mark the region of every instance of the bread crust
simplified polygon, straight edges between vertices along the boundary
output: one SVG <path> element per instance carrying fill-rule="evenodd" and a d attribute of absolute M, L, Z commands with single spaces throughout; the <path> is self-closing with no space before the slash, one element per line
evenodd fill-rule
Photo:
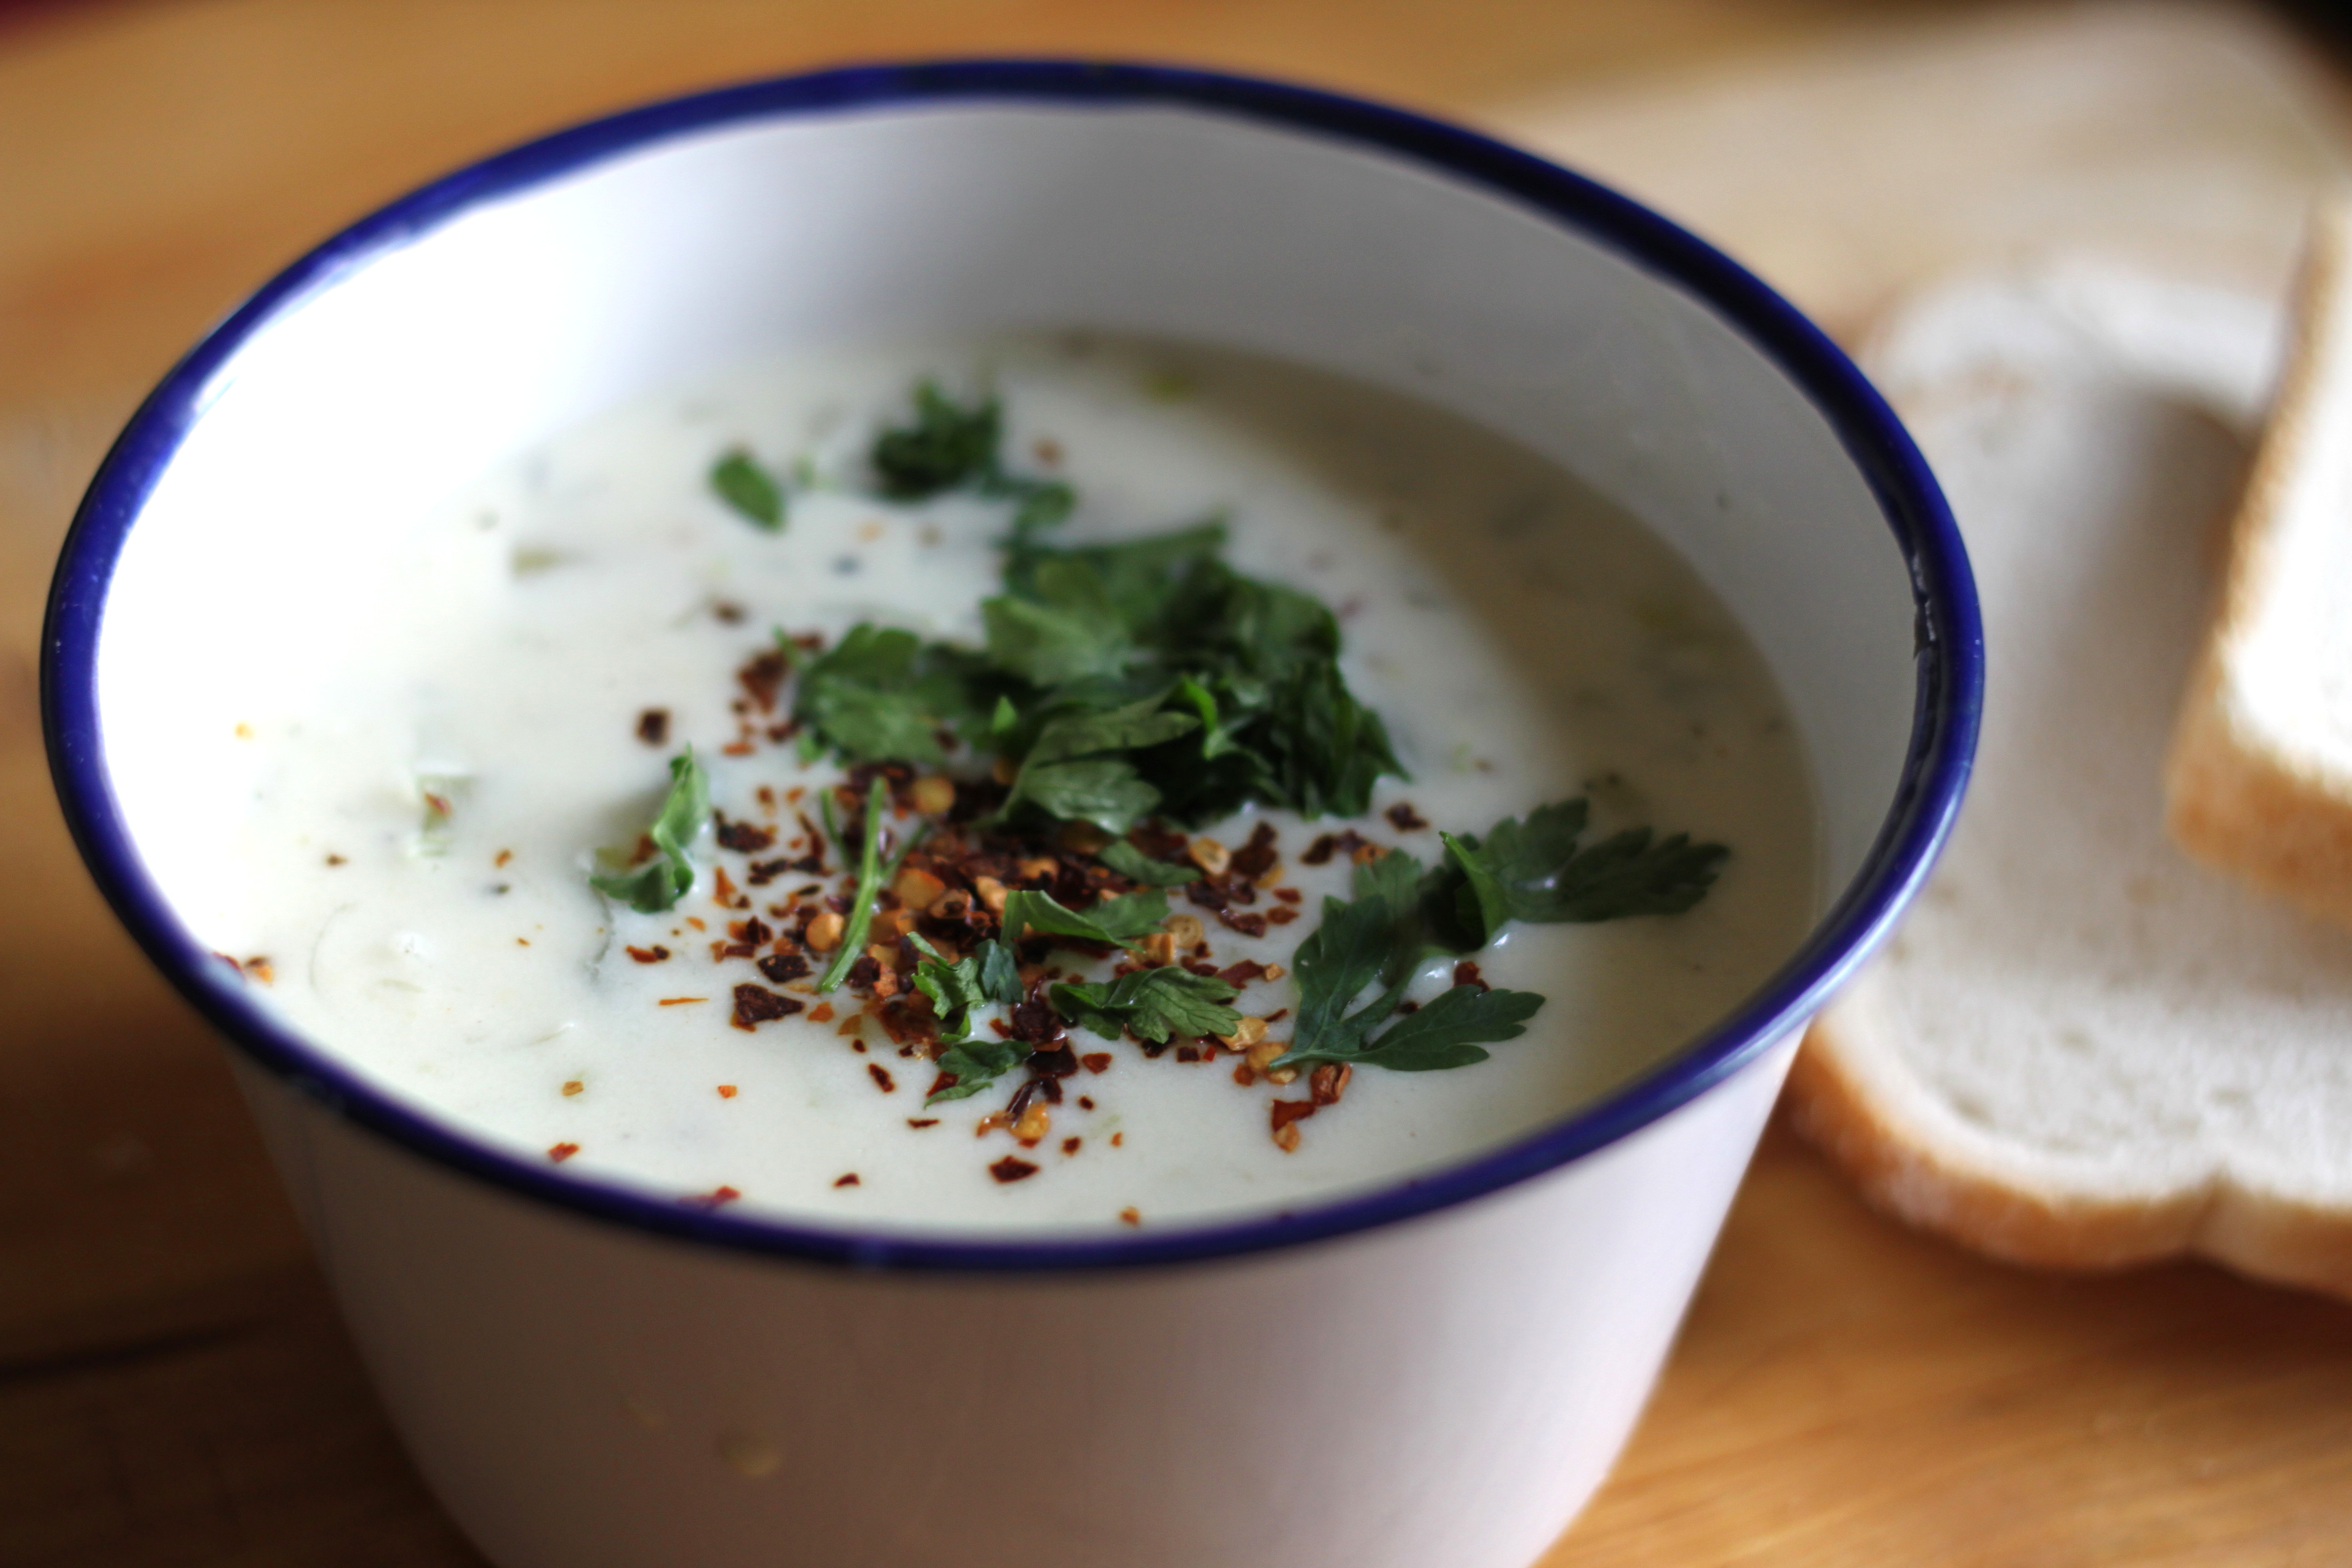
<path fill-rule="evenodd" d="M 1920 1125 L 1876 1086 L 1892 1068 L 1885 1023 L 1850 995 L 1815 1017 L 1791 1071 L 1783 1103 L 1791 1124 L 1845 1173 L 1874 1208 L 2009 1263 L 2068 1271 L 2108 1271 L 2182 1257 L 2202 1257 L 2262 1279 L 2352 1299 L 2352 1214 L 2245 1192 L 2224 1179 L 2153 1199 L 2116 1200 L 2023 1183 L 1989 1167 Z"/>
<path fill-rule="evenodd" d="M 2326 403 L 2329 361 L 2344 350 L 2336 340 L 2349 329 L 2347 271 L 2352 269 L 2352 199 L 2339 191 L 2315 213 L 2294 305 L 2294 345 L 2232 524 L 2219 608 L 2183 696 L 2165 767 L 2166 828 L 2189 857 L 2319 916 L 2352 927 L 2352 778 L 2268 735 L 2233 696 L 2233 663 L 2272 600 L 2283 529 L 2299 473 L 2310 463 L 2330 461 Z"/>

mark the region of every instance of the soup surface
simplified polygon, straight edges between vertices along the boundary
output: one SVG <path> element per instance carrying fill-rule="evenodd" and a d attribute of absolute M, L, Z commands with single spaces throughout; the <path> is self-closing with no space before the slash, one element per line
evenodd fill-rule
<path fill-rule="evenodd" d="M 1459 419 L 1397 395 L 1284 365 L 1195 348 L 1077 335 L 793 354 L 613 412 L 510 462 L 415 526 L 394 569 L 360 601 L 299 712 L 257 712 L 238 737 L 257 782 L 234 847 L 246 881 L 205 932 L 296 1027 L 389 1091 L 500 1147 L 670 1198 L 892 1230 L 1115 1229 L 1284 1207 L 1452 1162 L 1559 1118 L 1669 1055 L 1748 994 L 1794 948 L 1815 913 L 1816 840 L 1805 765 L 1768 672 L 1732 620 L 1666 548 L 1565 472 Z M 855 773 L 805 717 L 806 672 L 861 622 L 976 649 L 1005 574 L 1009 518 L 1058 482 L 1076 506 L 1036 530 L 1058 547 L 1120 541 L 1218 519 L 1232 569 L 1319 599 L 1338 618 L 1347 688 L 1382 721 L 1396 766 L 1347 820 L 1258 806 L 1132 837 L 1171 887 L 1134 889 L 1093 859 L 1106 835 L 1081 823 L 990 860 L 981 851 L 1008 773 L 973 720 L 924 763 Z M 1508 921 L 1474 952 L 1432 951 L 1409 969 L 1395 1027 L 1459 990 L 1444 1016 L 1501 1007 L 1486 989 L 1541 995 L 1522 1033 L 1487 1030 L 1483 1060 L 1414 1071 L 1282 1060 L 1306 1022 L 1300 948 L 1391 852 L 1444 868 L 1444 842 L 1575 797 L 1589 803 L 1588 847 L 1637 826 L 1727 848 L 1687 910 L 1584 922 Z M 1176 961 L 1232 1034 L 1125 1030 L 983 1000 L 953 1027 L 916 982 L 919 941 L 943 966 L 989 952 L 975 938 L 1008 889 L 1036 889 L 1079 910 L 1095 893 L 1168 901 L 1133 945 L 1021 943 L 1022 994 Z M 892 500 L 876 476 L 876 443 L 929 377 L 970 408 L 997 399 L 1001 482 Z M 688 821 L 674 904 L 630 907 L 671 863 L 647 833 L 688 747 L 716 816 Z M 821 989 L 851 918 L 875 778 L 889 799 L 874 850 L 886 868 L 860 973 Z M 998 1077 L 955 1063 L 1026 1051 Z M 978 1057 L 945 1056 L 960 1027 Z"/>

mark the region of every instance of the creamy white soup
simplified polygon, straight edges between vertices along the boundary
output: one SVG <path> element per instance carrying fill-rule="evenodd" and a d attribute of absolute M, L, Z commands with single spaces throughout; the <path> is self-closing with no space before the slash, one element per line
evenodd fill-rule
<path fill-rule="evenodd" d="M 1817 841 L 1804 762 L 1769 673 L 1733 620 L 1664 546 L 1567 473 L 1458 418 L 1386 392 L 1264 361 L 1177 345 L 1066 335 L 791 354 L 614 411 L 511 461 L 426 518 L 354 610 L 300 713 L 257 712 L 239 731 L 259 783 L 235 833 L 247 889 L 204 933 L 295 1028 L 388 1092 L 513 1153 L 682 1202 L 899 1230 L 1120 1229 L 1287 1206 L 1453 1163 L 1561 1117 L 1674 1053 L 1789 955 L 1815 914 Z"/>

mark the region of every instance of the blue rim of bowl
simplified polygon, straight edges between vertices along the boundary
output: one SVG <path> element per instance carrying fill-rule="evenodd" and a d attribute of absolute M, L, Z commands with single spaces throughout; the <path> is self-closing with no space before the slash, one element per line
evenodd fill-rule
<path fill-rule="evenodd" d="M 1033 1272 L 1209 1260 L 1340 1237 L 1444 1209 L 1558 1168 L 1654 1122 L 1735 1072 L 1818 1007 L 1884 938 L 1924 879 L 1951 827 L 1970 768 L 1981 702 L 1984 656 L 1975 589 L 1957 527 L 1927 464 L 1889 407 L 1852 363 L 1805 317 L 1750 273 L 1688 232 L 1603 185 L 1495 140 L 1419 114 L 1300 86 L 1181 68 L 1076 60 L 983 59 L 850 67 L 734 86 L 628 110 L 509 150 L 422 187 L 332 237 L 265 285 L 189 353 L 150 394 L 111 447 L 76 514 L 52 585 L 44 639 L 41 694 L 53 775 L 71 832 L 101 889 L 135 939 L 177 988 L 257 1065 L 355 1123 L 430 1161 L 521 1196 L 638 1230 L 740 1251 L 873 1268 Z M 1874 492 L 1910 568 L 1916 615 L 1916 698 L 1911 742 L 1893 804 L 1861 871 L 1798 953 L 1735 1012 L 1649 1074 L 1582 1110 L 1491 1152 L 1366 1193 L 1306 1204 L 1293 1212 L 1066 1239 L 955 1237 L 919 1232 L 858 1232 L 695 1206 L 533 1165 L 399 1105 L 266 1017 L 240 995 L 244 982 L 175 921 L 135 851 L 113 795 L 100 742 L 94 663 L 105 597 L 121 548 L 156 481 L 203 409 L 215 377 L 260 326 L 303 300 L 472 208 L 652 144 L 724 128 L 794 116 L 986 103 L 1185 108 L 1345 143 L 1495 195 L 1605 246 L 1709 305 L 1780 367 L 1828 420 Z"/>

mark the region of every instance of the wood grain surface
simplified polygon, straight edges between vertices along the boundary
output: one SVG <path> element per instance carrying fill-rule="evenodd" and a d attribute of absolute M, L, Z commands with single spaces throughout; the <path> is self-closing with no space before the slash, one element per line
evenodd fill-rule
<path fill-rule="evenodd" d="M 990 50 L 1144 54 L 1286 74 L 1495 121 L 1617 177 L 1729 241 L 1844 331 L 1930 268 L 2067 226 L 2076 200 L 2014 197 L 2053 139 L 1996 134 L 1909 125 L 1935 190 L 1868 152 L 1869 127 L 1927 90 L 1885 68 L 1991 70 L 2000 60 L 2115 58 L 2189 12 L 2101 33 L 2074 14 L 1822 0 L 1612 5 L 1594 0 L 1137 0 L 1133 4 L 545 0 L 212 0 L 32 9 L 0 22 L 0 859 L 10 896 L 0 900 L 0 1563 L 53 1568 L 478 1564 L 407 1468 L 346 1342 L 210 1039 L 131 950 L 88 885 L 58 825 L 39 747 L 34 668 L 47 570 L 80 486 L 144 387 L 241 293 L 330 228 L 448 165 L 575 117 L 692 86 L 851 58 Z M 1767 1140 L 1651 1412 L 1611 1485 L 1545 1565 L 2352 1563 L 2352 1310 L 2189 1267 L 2090 1281 L 2027 1275 L 1973 1259 L 1868 1214 L 1811 1152 L 1778 1131 Z M 2200 60 L 2254 59 L 2263 81 L 2189 93 L 2143 70 L 2057 128 L 2068 177 L 2107 190 L 2170 138 L 2214 191 L 2252 193 L 2223 243 L 2182 231 L 2163 202 L 2119 203 L 2090 229 L 2263 285 L 2293 246 L 2279 213 L 2338 153 L 2312 113 L 2263 108 L 2277 81 L 2323 101 L 2334 79 L 2284 33 L 2232 12 L 2190 53 L 2152 56 L 2194 87 L 2216 74 Z M 1917 217 L 1891 230 L 1875 215 L 1908 200 Z"/>

